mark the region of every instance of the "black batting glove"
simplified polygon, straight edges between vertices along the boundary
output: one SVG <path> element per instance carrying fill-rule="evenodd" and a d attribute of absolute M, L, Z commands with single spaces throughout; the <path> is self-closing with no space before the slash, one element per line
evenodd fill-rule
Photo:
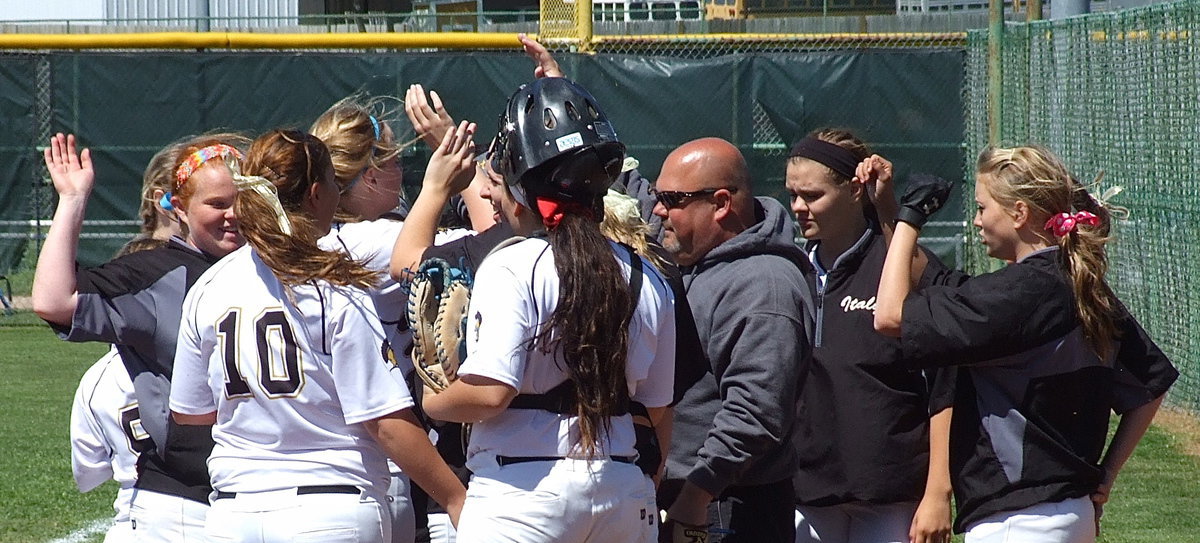
<path fill-rule="evenodd" d="M 950 182 L 931 174 L 913 174 L 908 177 L 908 187 L 900 202 L 900 208 L 897 214 L 898 221 L 907 223 L 918 229 L 922 227 L 931 215 L 937 211 L 947 202 L 952 186 Z"/>

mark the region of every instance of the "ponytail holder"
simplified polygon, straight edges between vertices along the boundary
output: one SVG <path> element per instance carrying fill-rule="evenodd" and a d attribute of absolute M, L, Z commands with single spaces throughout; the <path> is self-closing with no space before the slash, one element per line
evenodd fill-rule
<path fill-rule="evenodd" d="M 1100 220 L 1098 216 L 1086 211 L 1079 211 L 1073 215 L 1068 213 L 1060 213 L 1053 216 L 1046 222 L 1045 229 L 1052 231 L 1055 236 L 1062 237 L 1067 235 L 1076 230 L 1078 225 L 1081 224 L 1092 226 L 1099 226 Z"/>
<path fill-rule="evenodd" d="M 367 115 L 372 125 L 374 132 L 374 137 L 375 141 L 379 141 L 381 137 L 381 129 L 379 121 L 372 115 Z"/>
<path fill-rule="evenodd" d="M 245 176 L 238 174 L 233 175 L 235 186 L 239 192 L 245 190 L 252 190 L 262 196 L 273 209 L 277 217 L 279 229 L 286 235 L 291 235 L 292 231 L 289 219 L 279 200 L 276 187 L 268 180 L 260 176 Z"/>
<path fill-rule="evenodd" d="M 592 210 L 580 204 L 573 202 L 565 202 L 542 197 L 536 197 L 535 201 L 544 226 L 549 230 L 556 228 L 567 214 L 573 214 L 582 215 L 590 218 L 594 218 Z"/>
<path fill-rule="evenodd" d="M 193 173 L 208 161 L 217 158 L 225 158 L 232 171 L 237 172 L 236 161 L 244 160 L 242 153 L 232 146 L 225 144 L 215 144 L 200 149 L 187 156 L 176 169 L 175 176 L 177 184 L 176 190 L 183 186 Z"/>
<path fill-rule="evenodd" d="M 158 203 L 163 210 L 169 212 L 174 210 L 173 206 L 171 202 L 172 193 L 170 191 L 166 191 Z"/>

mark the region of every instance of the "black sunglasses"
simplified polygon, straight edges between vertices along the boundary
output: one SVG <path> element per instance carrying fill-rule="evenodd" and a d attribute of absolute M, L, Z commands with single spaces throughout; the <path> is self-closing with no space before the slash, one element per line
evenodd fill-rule
<path fill-rule="evenodd" d="M 655 189 L 650 189 L 651 194 L 668 210 L 680 207 L 687 199 L 704 196 L 710 196 L 721 190 L 727 190 L 733 194 L 737 191 L 736 187 L 721 187 L 719 188 L 711 188 L 694 191 L 659 191 Z"/>

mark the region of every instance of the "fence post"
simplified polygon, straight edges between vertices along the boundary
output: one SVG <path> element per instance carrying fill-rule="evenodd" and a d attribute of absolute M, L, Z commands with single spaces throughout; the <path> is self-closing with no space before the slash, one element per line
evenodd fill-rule
<path fill-rule="evenodd" d="M 192 8 L 196 23 L 195 27 L 197 32 L 208 32 L 211 30 L 210 9 L 209 2 L 206 0 L 192 1 Z"/>
<path fill-rule="evenodd" d="M 1027 5 L 1027 22 L 1037 21 L 1042 19 L 1043 4 L 1041 0 L 1028 0 Z"/>
<path fill-rule="evenodd" d="M 578 50 L 585 53 L 591 52 L 593 37 L 592 0 L 575 0 L 575 7 L 576 29 L 578 44 Z"/>
<path fill-rule="evenodd" d="M 989 145 L 998 145 L 1001 136 L 1002 72 L 1002 41 L 1004 29 L 1003 8 L 1003 0 L 989 0 L 989 30 L 988 34 L 987 89 L 988 139 Z"/>

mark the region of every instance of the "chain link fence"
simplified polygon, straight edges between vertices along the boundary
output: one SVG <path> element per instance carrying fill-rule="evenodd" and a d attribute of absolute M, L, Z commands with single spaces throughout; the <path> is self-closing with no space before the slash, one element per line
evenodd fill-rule
<path fill-rule="evenodd" d="M 1193 178 L 1200 169 L 1200 70 L 1200 1 L 1189 1 L 1067 19 L 1005 26 L 998 59 L 1003 81 L 997 101 L 989 106 L 987 88 L 988 48 L 986 31 L 970 32 L 964 86 L 968 152 L 964 170 L 974 170 L 974 157 L 989 141 L 989 110 L 997 113 L 999 146 L 1035 143 L 1046 145 L 1060 155 L 1078 178 L 1086 182 L 1103 177 L 1092 189 L 1098 196 L 1106 187 L 1123 187 L 1112 203 L 1130 208 L 1129 218 L 1116 222 L 1116 242 L 1109 245 L 1110 280 L 1119 295 L 1181 370 L 1182 377 L 1169 396 L 1171 403 L 1194 411 L 1200 408 L 1200 260 L 1195 256 L 1200 250 L 1200 187 Z M 968 230 L 968 265 L 977 271 L 991 267 L 973 228 Z M 964 217 L 973 213 L 973 203 L 967 197 Z"/>

